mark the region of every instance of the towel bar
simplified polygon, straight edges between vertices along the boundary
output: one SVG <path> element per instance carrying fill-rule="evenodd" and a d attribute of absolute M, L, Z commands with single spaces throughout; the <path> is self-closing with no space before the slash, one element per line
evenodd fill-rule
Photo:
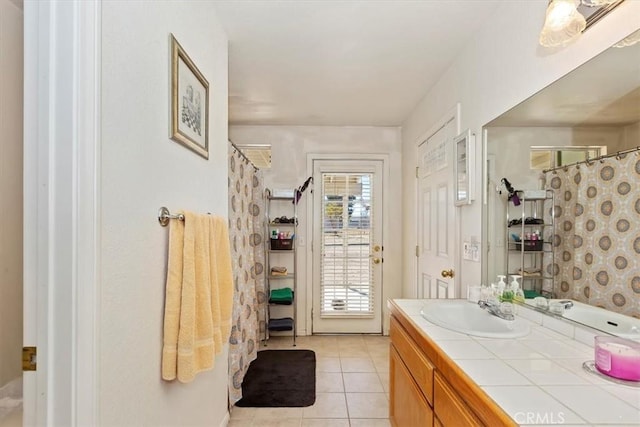
<path fill-rule="evenodd" d="M 183 214 L 171 215 L 169 209 L 165 207 L 161 207 L 158 212 L 158 220 L 160 224 L 164 227 L 166 227 L 171 219 L 177 219 L 183 222 L 185 218 Z"/>

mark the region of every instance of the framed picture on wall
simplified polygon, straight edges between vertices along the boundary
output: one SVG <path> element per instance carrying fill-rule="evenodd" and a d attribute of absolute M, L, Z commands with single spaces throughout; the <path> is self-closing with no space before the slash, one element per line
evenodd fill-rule
<path fill-rule="evenodd" d="M 454 200 L 456 206 L 466 205 L 471 203 L 473 199 L 473 186 L 472 179 L 474 175 L 473 166 L 475 165 L 474 146 L 473 136 L 468 128 L 467 130 L 454 138 Z"/>
<path fill-rule="evenodd" d="M 208 159 L 208 127 L 209 105 L 209 83 L 172 34 L 171 35 L 171 138 L 207 159 Z"/>

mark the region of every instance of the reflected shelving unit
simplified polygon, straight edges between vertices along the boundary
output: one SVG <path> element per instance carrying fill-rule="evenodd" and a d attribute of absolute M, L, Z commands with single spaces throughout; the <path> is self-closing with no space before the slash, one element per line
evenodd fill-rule
<path fill-rule="evenodd" d="M 520 202 L 520 206 L 515 206 L 511 203 L 507 203 L 506 216 L 506 270 L 508 275 L 520 275 L 523 291 L 534 291 L 538 294 L 554 289 L 554 276 L 552 270 L 545 267 L 554 264 L 554 251 L 553 240 L 555 224 L 554 215 L 554 192 L 550 190 L 523 190 L 517 192 Z"/>

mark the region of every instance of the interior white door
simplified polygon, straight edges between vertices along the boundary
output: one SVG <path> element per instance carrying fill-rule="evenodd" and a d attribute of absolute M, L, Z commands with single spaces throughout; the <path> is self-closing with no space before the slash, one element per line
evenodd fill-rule
<path fill-rule="evenodd" d="M 453 181 L 454 177 L 453 140 L 457 130 L 456 120 L 452 119 L 421 143 L 418 148 L 418 212 L 417 216 L 418 242 L 417 249 L 418 261 L 417 298 L 454 298 L 456 293 L 455 258 L 456 243 L 455 238 L 456 210 L 454 206 Z"/>
<path fill-rule="evenodd" d="M 383 257 L 382 234 L 383 214 L 382 197 L 382 180 L 383 160 L 313 160 L 314 187 L 313 208 L 313 274 L 312 333 L 382 333 L 382 267 Z"/>

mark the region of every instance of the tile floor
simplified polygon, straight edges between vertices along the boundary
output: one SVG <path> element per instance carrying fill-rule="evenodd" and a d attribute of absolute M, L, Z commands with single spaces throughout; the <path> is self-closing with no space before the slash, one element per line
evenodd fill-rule
<path fill-rule="evenodd" d="M 20 407 L 13 410 L 9 413 L 0 418 L 0 427 L 22 427 L 23 423 L 23 413 L 21 405 Z"/>
<path fill-rule="evenodd" d="M 259 349 L 310 349 L 316 353 L 316 401 L 313 406 L 302 408 L 245 408 L 235 407 L 232 412 L 229 427 L 261 426 L 266 427 L 383 427 L 391 426 L 388 420 L 389 366 L 389 338 L 378 336 L 321 336 L 297 337 L 297 347 L 292 347 L 291 337 L 271 337 L 266 348 L 262 345 Z"/>

